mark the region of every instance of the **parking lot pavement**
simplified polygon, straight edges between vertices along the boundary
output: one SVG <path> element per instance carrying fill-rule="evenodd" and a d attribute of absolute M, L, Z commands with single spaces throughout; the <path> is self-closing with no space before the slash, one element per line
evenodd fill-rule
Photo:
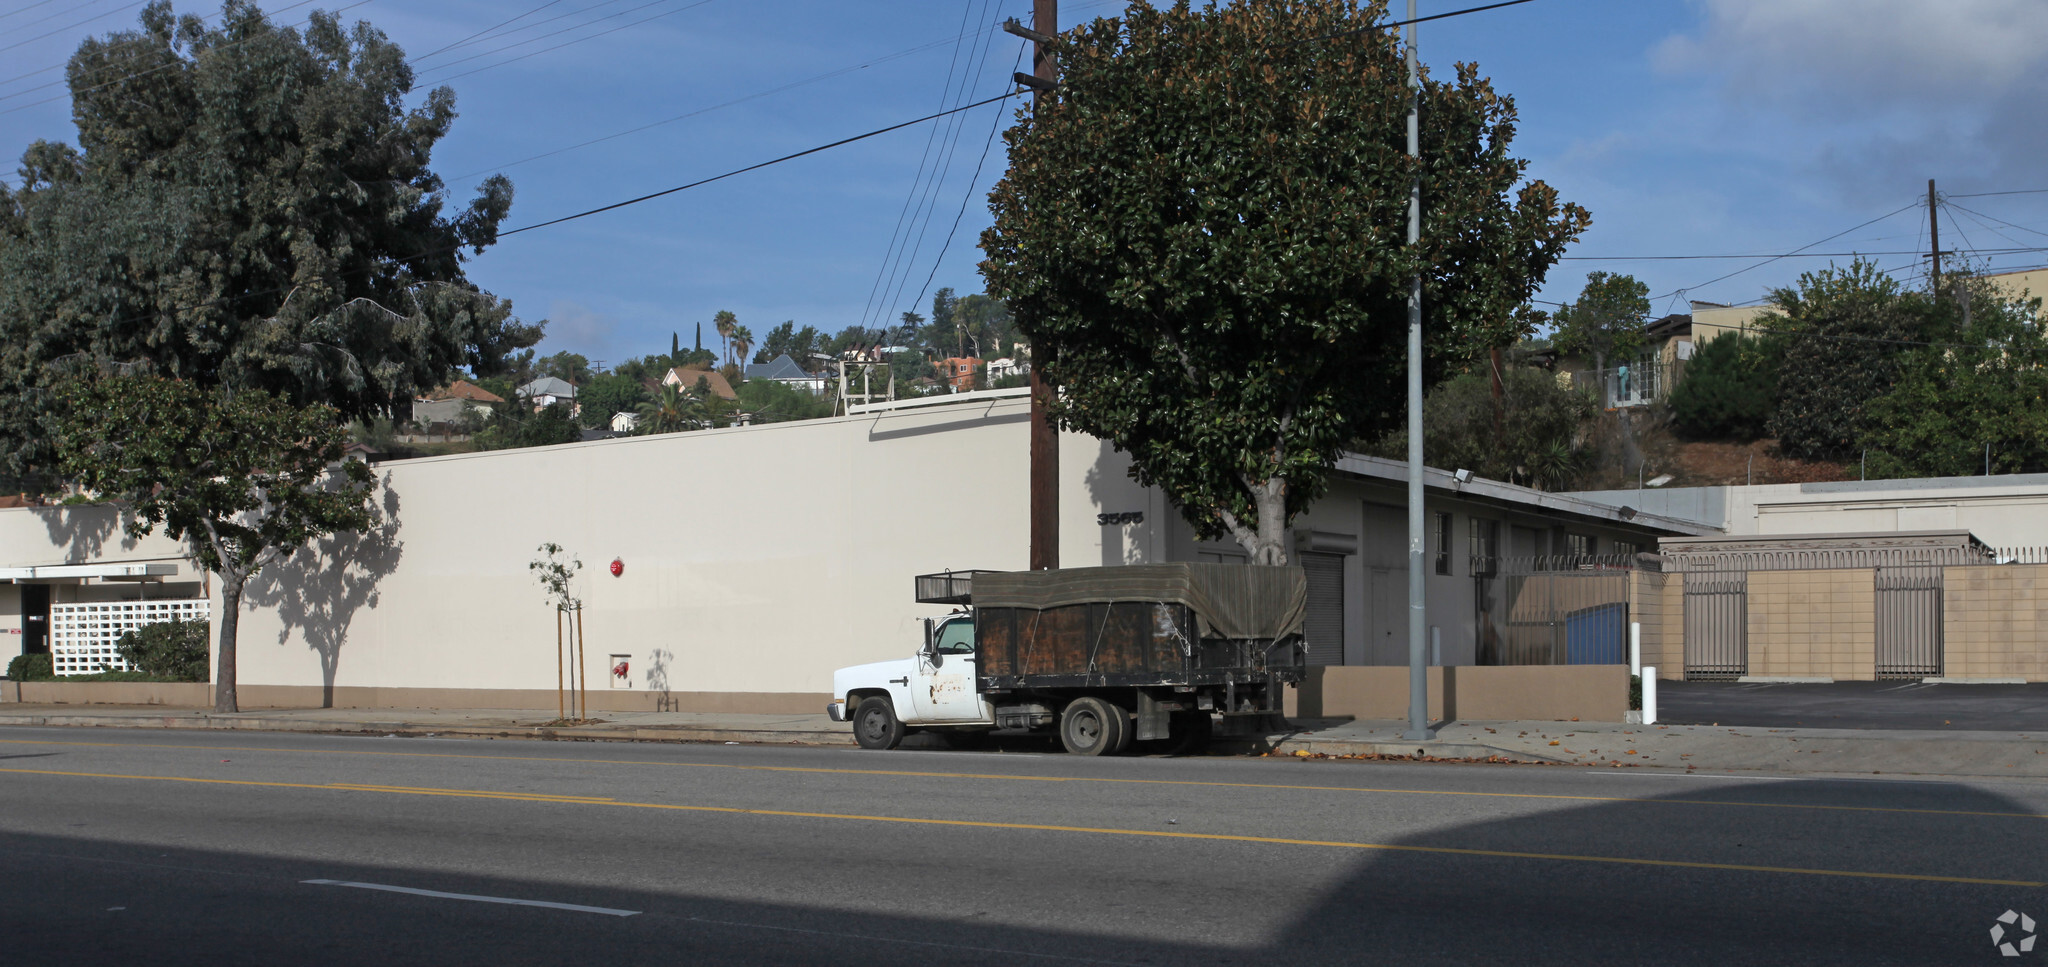
<path fill-rule="evenodd" d="M 1658 683 L 1659 721 L 1666 724 L 1716 724 L 1734 726 L 1909 730 L 2048 731 L 2048 683 L 2004 685 L 1923 684 L 1918 682 L 1753 683 L 1668 681 Z"/>

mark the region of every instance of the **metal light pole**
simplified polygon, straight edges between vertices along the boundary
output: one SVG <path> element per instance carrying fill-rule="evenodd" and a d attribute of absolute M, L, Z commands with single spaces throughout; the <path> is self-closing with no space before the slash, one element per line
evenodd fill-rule
<path fill-rule="evenodd" d="M 1409 728 L 1402 734 L 1405 740 L 1424 741 L 1437 737 L 1428 724 L 1426 640 L 1424 466 L 1422 412 L 1422 284 L 1419 266 L 1410 283 L 1407 359 L 1409 586 Z M 1421 92 L 1416 46 L 1416 0 L 1408 0 L 1406 62 L 1412 101 L 1407 123 L 1408 152 L 1419 163 L 1411 185 L 1408 242 L 1412 252 L 1419 242 L 1421 222 L 1421 184 L 1419 162 L 1419 107 Z"/>

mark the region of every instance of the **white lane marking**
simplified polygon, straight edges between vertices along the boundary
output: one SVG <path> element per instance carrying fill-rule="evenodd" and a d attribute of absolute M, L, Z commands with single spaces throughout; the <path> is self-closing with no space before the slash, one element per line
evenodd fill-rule
<path fill-rule="evenodd" d="M 545 901 L 454 893 L 391 885 L 322 879 L 300 880 L 304 884 L 337 886 L 391 892 L 421 896 L 510 905 L 529 906 L 623 917 L 638 915 L 641 911 L 636 911 Z"/>

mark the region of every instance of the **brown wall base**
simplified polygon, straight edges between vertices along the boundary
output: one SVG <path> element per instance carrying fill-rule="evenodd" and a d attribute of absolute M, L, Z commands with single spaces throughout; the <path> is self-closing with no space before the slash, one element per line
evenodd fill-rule
<path fill-rule="evenodd" d="M 330 697 L 321 686 L 244 685 L 239 687 L 239 705 L 245 709 L 274 708 L 415 708 L 549 710 L 557 708 L 557 694 L 554 690 L 336 687 Z M 715 713 L 822 714 L 831 697 L 823 693 L 693 692 L 654 692 L 605 689 L 588 692 L 589 708 L 595 712 L 665 711 Z M 0 694 L 0 701 L 46 704 L 101 704 L 209 707 L 213 701 L 210 683 L 58 682 L 9 683 Z"/>
<path fill-rule="evenodd" d="M 1629 669 L 1622 665 L 1560 665 L 1552 666 L 1457 666 L 1428 668 L 1427 690 L 1430 721 L 1577 720 L 1587 722 L 1621 722 L 1628 708 Z M 1300 689 L 1299 714 L 1305 718 L 1350 716 L 1357 719 L 1404 720 L 1408 712 L 1408 668 L 1400 666 L 1330 666 L 1312 668 Z"/>

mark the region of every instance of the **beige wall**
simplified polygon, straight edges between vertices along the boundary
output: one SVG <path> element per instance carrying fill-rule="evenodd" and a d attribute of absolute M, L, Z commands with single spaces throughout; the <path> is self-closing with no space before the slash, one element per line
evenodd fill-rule
<path fill-rule="evenodd" d="M 1875 676 L 1875 583 L 1872 569 L 1759 571 L 1750 573 L 1748 592 L 1748 675 L 1764 677 L 1826 677 L 1838 680 L 1872 680 Z"/>
<path fill-rule="evenodd" d="M 1753 333 L 1757 326 L 1758 317 L 1775 312 L 1772 306 L 1706 306 L 1696 303 L 1691 307 L 1692 323 L 1692 339 L 1696 347 L 1722 335 L 1733 333 Z"/>
<path fill-rule="evenodd" d="M 2048 681 L 2048 565 L 2006 565 L 1945 568 L 1943 602 L 1944 676 L 1959 678 L 2022 678 L 2033 682 Z"/>
<path fill-rule="evenodd" d="M 1626 665 L 1439 666 L 1428 669 L 1427 694 L 1431 721 L 1578 720 L 1588 722 L 1621 722 L 1627 709 L 1629 682 Z M 1388 666 L 1334 666 L 1313 668 L 1300 690 L 1299 714 L 1305 718 L 1338 717 L 1372 720 L 1405 720 L 1408 708 L 1408 669 Z"/>
<path fill-rule="evenodd" d="M 1683 578 L 1682 574 L 1648 571 L 1636 571 L 1631 574 L 1629 591 L 1630 621 L 1641 626 L 1641 662 L 1643 666 L 1656 668 L 1659 679 L 1683 679 Z"/>

